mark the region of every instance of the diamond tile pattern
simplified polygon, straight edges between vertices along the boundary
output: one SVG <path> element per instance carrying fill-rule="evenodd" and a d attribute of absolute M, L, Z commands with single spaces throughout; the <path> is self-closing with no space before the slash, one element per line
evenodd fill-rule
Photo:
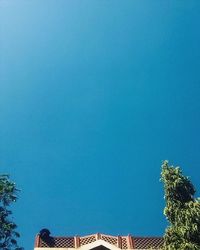
<path fill-rule="evenodd" d="M 128 246 L 127 237 L 122 237 L 122 249 L 128 249 Z"/>
<path fill-rule="evenodd" d="M 113 236 L 103 235 L 101 233 L 101 239 L 113 245 L 117 246 L 118 244 L 118 242 L 117 237 Z"/>
<path fill-rule="evenodd" d="M 135 249 L 150 249 L 148 248 L 158 249 L 162 247 L 163 243 L 163 238 L 159 237 L 135 237 L 134 239 L 133 237 L 134 245 Z"/>
<path fill-rule="evenodd" d="M 84 245 L 89 244 L 96 241 L 96 239 L 95 235 L 91 235 L 91 236 L 80 237 L 80 246 Z"/>
<path fill-rule="evenodd" d="M 47 240 L 44 240 L 40 239 L 40 246 L 38 247 L 45 247 L 43 248 L 47 247 L 45 248 L 54 247 L 60 248 L 64 247 L 71 248 L 75 248 L 74 239 L 74 237 L 51 237 Z"/>

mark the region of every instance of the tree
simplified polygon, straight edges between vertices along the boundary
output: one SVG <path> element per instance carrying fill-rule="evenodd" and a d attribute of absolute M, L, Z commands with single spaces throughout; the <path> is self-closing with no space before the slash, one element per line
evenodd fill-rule
<path fill-rule="evenodd" d="M 167 218 L 169 225 L 166 229 L 164 237 L 164 245 L 163 249 L 168 250 L 200 250 L 200 200 L 194 198 L 195 189 L 189 178 L 183 175 L 181 169 L 178 167 L 169 166 L 168 161 L 164 161 L 162 165 L 161 179 L 164 184 L 164 192 L 165 194 L 166 206 L 164 210 L 164 214 Z"/>
<path fill-rule="evenodd" d="M 15 183 L 10 180 L 8 175 L 0 175 L 0 249 L 5 250 L 22 250 L 22 248 L 18 247 L 17 241 L 16 239 L 20 237 L 19 233 L 17 232 L 16 231 L 17 226 L 10 218 L 11 214 L 12 216 L 12 212 L 13 211 L 9 210 L 10 205 L 17 200 L 17 194 L 19 190 L 16 187 Z"/>

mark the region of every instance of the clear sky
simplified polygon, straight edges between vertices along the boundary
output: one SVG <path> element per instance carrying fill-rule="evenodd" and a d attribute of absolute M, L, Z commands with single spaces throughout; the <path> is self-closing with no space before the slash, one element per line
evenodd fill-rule
<path fill-rule="evenodd" d="M 33 248 L 35 234 L 43 227 L 47 227 L 53 235 L 82 235 L 99 232 L 115 235 L 126 235 L 159 236 L 163 234 L 166 222 L 162 213 L 164 205 L 162 184 L 159 182 L 161 161 L 168 158 L 172 164 L 181 166 L 185 174 L 190 176 L 198 191 L 200 191 L 200 62 L 200 0 L 174 0 L 165 1 L 153 0 L 23 0 L 0 0 L 0 56 L 1 60 L 0 77 L 0 173 L 9 173 L 21 191 L 19 200 L 13 208 L 13 216 L 21 233 L 20 243 L 27 250 Z"/>

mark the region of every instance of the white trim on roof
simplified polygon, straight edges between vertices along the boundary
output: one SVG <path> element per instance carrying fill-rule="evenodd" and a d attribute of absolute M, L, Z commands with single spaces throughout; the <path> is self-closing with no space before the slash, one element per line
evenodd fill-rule
<path fill-rule="evenodd" d="M 114 250 L 121 250 L 121 249 L 101 239 L 97 240 L 96 241 L 82 246 L 77 249 L 84 250 L 86 250 L 95 248 L 101 246 L 103 246 L 109 249 Z"/>

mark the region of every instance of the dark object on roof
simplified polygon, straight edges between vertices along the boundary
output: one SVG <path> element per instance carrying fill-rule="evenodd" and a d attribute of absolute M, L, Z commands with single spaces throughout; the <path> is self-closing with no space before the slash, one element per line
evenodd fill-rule
<path fill-rule="evenodd" d="M 43 242 L 43 245 L 50 247 L 52 247 L 56 246 L 55 242 L 54 237 L 52 237 L 50 236 L 50 232 L 49 230 L 45 228 L 46 229 L 42 229 L 39 234 L 38 237 L 40 240 L 39 242 Z"/>
<path fill-rule="evenodd" d="M 50 231 L 48 229 L 44 228 L 45 229 L 40 230 L 39 235 L 42 239 L 46 239 L 49 238 L 50 234 Z"/>

